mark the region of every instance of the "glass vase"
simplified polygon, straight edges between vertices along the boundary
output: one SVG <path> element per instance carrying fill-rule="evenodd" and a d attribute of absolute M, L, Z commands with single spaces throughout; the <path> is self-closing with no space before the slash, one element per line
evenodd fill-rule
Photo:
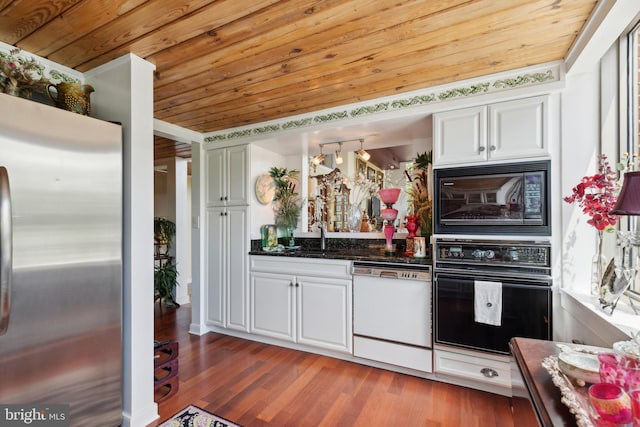
<path fill-rule="evenodd" d="M 598 297 L 601 295 L 602 278 L 606 267 L 607 261 L 602 252 L 603 246 L 603 231 L 597 231 L 596 238 L 596 252 L 592 258 L 591 273 L 591 294 Z"/>
<path fill-rule="evenodd" d="M 362 217 L 362 213 L 360 209 L 359 205 L 353 204 L 349 207 L 348 216 L 349 230 L 352 232 L 359 232 L 361 228 Z"/>

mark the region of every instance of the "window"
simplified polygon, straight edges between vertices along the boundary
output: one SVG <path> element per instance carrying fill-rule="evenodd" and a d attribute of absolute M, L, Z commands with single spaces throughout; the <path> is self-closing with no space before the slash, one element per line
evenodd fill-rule
<path fill-rule="evenodd" d="M 623 127 L 626 127 L 625 131 L 626 137 L 621 137 L 621 151 L 625 151 L 631 155 L 635 155 L 640 156 L 640 72 L 639 64 L 640 52 L 640 45 L 639 41 L 640 33 L 640 21 L 634 25 L 634 26 L 621 41 L 621 51 L 627 54 L 623 56 L 623 69 L 626 69 L 627 99 L 626 117 L 622 117 Z M 640 294 L 640 272 L 636 272 L 636 279 L 630 289 L 639 296 Z M 628 219 L 626 229 L 632 229 L 635 227 L 640 227 L 640 217 L 634 217 Z M 635 253 L 636 262 L 640 263 L 640 247 L 635 247 Z M 638 170 L 639 161 L 635 160 L 635 170 Z M 625 220 L 620 222 L 624 224 Z"/>

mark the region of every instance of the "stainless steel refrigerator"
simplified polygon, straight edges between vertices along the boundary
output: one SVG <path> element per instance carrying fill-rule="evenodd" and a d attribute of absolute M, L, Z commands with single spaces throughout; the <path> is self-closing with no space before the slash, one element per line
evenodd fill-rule
<path fill-rule="evenodd" d="M 0 93 L 0 405 L 69 405 L 70 426 L 117 426 L 121 424 L 122 404 L 122 136 L 121 126 Z"/>

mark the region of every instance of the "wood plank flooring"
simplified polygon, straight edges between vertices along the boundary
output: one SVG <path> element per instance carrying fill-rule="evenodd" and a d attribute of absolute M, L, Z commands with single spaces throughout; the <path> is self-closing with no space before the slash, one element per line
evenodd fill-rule
<path fill-rule="evenodd" d="M 212 333 L 200 337 L 188 334 L 191 312 L 190 305 L 159 310 L 156 303 L 155 336 L 156 340 L 177 340 L 179 344 L 179 392 L 159 404 L 160 419 L 148 427 L 156 426 L 189 404 L 193 404 L 246 427 L 263 426 L 370 426 L 400 426 L 404 427 L 421 426 L 514 427 L 509 398 L 492 394 L 401 374 L 322 356 Z"/>

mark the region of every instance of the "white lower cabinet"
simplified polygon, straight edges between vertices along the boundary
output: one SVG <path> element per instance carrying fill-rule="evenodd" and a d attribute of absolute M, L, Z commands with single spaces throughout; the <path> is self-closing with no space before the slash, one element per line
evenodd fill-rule
<path fill-rule="evenodd" d="M 443 377 L 449 377 L 456 378 L 468 383 L 476 388 L 484 389 L 488 391 L 497 392 L 507 395 L 511 395 L 511 359 L 507 356 L 497 356 L 475 354 L 471 352 L 456 351 L 452 351 L 436 348 L 434 352 L 435 366 L 436 375 Z"/>
<path fill-rule="evenodd" d="M 249 332 L 288 341 L 295 341 L 295 294 L 292 289 L 296 280 L 295 276 L 279 274 L 252 272 L 250 280 L 251 310 L 251 325 Z"/>
<path fill-rule="evenodd" d="M 250 282 L 251 305 L 250 328 L 251 333 L 310 346 L 341 352 L 351 353 L 352 333 L 352 320 L 351 281 L 348 276 L 350 262 L 346 261 L 289 258 L 284 261 L 277 261 L 272 257 L 251 256 L 252 267 Z"/>

